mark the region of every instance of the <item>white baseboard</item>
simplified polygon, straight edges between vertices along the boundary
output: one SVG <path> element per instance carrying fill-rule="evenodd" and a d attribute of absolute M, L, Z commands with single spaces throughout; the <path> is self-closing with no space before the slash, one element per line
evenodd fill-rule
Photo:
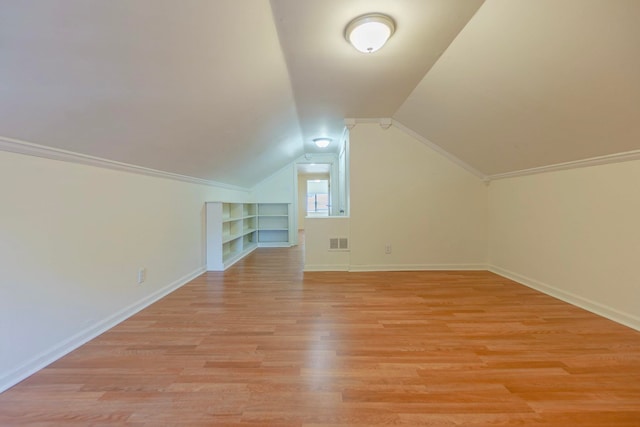
<path fill-rule="evenodd" d="M 288 242 L 259 242 L 256 247 L 263 248 L 286 248 L 295 246 Z"/>
<path fill-rule="evenodd" d="M 555 287 L 494 265 L 489 265 L 488 270 L 494 273 L 551 296 L 616 322 L 634 329 L 640 331 L 640 318 L 630 314 L 623 312 L 572 293 L 559 289 Z"/>
<path fill-rule="evenodd" d="M 55 346 L 30 359 L 22 365 L 5 374 L 0 377 L 0 393 L 6 390 L 96 337 L 108 330 L 192 280 L 205 272 L 205 267 L 201 267 L 151 294 L 88 327 Z"/>
<path fill-rule="evenodd" d="M 349 271 L 349 264 L 337 264 L 335 265 L 304 265 L 304 272 L 320 272 L 341 271 Z"/>
<path fill-rule="evenodd" d="M 484 264 L 391 264 L 387 265 L 349 265 L 349 271 L 353 272 L 396 271 L 445 271 L 449 270 L 454 271 L 487 270 L 487 266 Z"/>

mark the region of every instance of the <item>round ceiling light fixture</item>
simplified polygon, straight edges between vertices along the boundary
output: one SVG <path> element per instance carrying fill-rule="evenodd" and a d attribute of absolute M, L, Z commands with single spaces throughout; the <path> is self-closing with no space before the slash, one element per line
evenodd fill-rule
<path fill-rule="evenodd" d="M 392 18 L 386 15 L 377 13 L 370 13 L 358 17 L 352 20 L 347 26 L 345 30 L 345 38 L 359 51 L 365 53 L 372 53 L 380 49 L 395 32 L 395 23 Z"/>
<path fill-rule="evenodd" d="M 321 148 L 325 148 L 331 143 L 332 139 L 330 138 L 322 137 L 324 138 L 317 138 L 313 139 L 313 141 L 317 147 Z"/>

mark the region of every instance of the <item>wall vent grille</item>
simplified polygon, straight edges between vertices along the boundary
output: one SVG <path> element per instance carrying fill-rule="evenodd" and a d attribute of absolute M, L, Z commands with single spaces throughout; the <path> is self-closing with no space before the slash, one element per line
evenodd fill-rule
<path fill-rule="evenodd" d="M 329 241 L 329 250 L 334 251 L 344 251 L 349 250 L 348 238 L 344 237 L 336 237 L 334 238 L 330 238 Z"/>

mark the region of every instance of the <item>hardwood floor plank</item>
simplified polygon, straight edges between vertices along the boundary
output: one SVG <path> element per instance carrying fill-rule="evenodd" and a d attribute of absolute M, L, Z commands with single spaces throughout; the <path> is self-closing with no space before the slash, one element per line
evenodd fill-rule
<path fill-rule="evenodd" d="M 230 426 L 371 426 L 388 424 L 414 426 L 555 426 L 640 427 L 640 333 L 485 271 L 384 272 L 368 273 L 302 273 L 302 248 L 257 250 L 225 272 L 208 272 L 0 395 L 0 426 Z"/>

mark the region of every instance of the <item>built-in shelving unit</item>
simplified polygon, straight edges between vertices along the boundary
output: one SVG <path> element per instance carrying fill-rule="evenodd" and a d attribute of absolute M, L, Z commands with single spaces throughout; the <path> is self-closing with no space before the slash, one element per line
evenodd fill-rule
<path fill-rule="evenodd" d="M 214 271 L 223 271 L 258 247 L 285 247 L 290 246 L 289 224 L 289 203 L 243 203 L 209 202 L 206 205 L 206 230 L 207 270 Z"/>
<path fill-rule="evenodd" d="M 289 204 L 285 203 L 261 203 L 257 205 L 258 213 L 258 240 L 259 246 L 283 247 L 290 246 L 289 223 Z"/>
<path fill-rule="evenodd" d="M 256 205 L 251 203 L 241 203 L 207 202 L 206 207 L 207 264 L 207 270 L 221 271 L 227 268 L 252 251 L 257 247 L 257 226 Z"/>

